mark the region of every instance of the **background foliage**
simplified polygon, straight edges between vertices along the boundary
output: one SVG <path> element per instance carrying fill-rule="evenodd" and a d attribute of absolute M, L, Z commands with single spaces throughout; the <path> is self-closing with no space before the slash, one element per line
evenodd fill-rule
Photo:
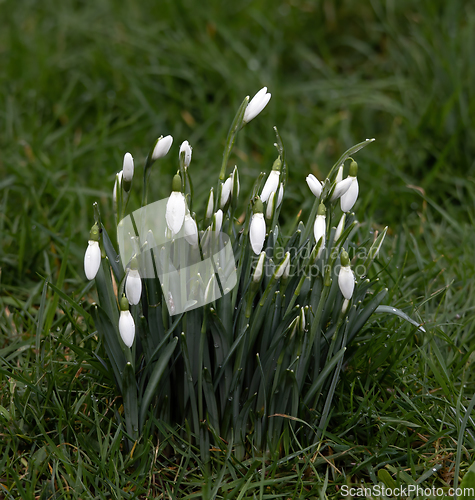
<path fill-rule="evenodd" d="M 0 482 L 11 491 L 10 498 L 47 498 L 57 489 L 60 498 L 130 498 L 149 492 L 149 497 L 168 490 L 171 497 L 199 491 L 211 497 L 297 496 L 335 495 L 339 484 L 363 479 L 368 482 L 390 480 L 452 485 L 469 465 L 475 446 L 472 419 L 465 411 L 473 394 L 474 262 L 474 66 L 471 59 L 475 29 L 475 7 L 463 0 L 410 2 L 294 1 L 195 2 L 189 1 L 113 1 L 6 0 L 0 3 L 0 260 L 1 266 L 0 299 Z M 222 455 L 207 469 L 192 450 L 176 442 L 156 443 L 148 434 L 132 459 L 121 454 L 122 429 L 115 427 L 111 415 L 121 409 L 110 382 L 92 353 L 97 346 L 87 309 L 94 298 L 83 277 L 82 261 L 93 214 L 92 201 L 99 199 L 104 220 L 111 220 L 111 193 L 114 177 L 127 150 L 139 162 L 158 135 L 172 134 L 176 142 L 161 171 L 153 171 L 151 200 L 167 194 L 179 144 L 187 138 L 194 147 L 192 173 L 197 198 L 204 200 L 206 183 L 199 182 L 218 170 L 228 124 L 243 97 L 267 85 L 274 96 L 263 114 L 239 138 L 235 156 L 245 191 L 260 170 L 270 169 L 274 156 L 272 125 L 278 126 L 285 144 L 290 176 L 282 220 L 289 224 L 300 208 L 308 211 L 311 201 L 304 179 L 310 171 L 321 178 L 346 147 L 372 136 L 378 140 L 359 154 L 361 196 L 357 206 L 357 219 L 391 226 L 380 263 L 395 290 L 388 302 L 426 320 L 426 336 L 397 320 L 374 325 L 380 341 L 361 345 L 345 368 L 332 418 L 333 431 L 310 456 L 267 465 L 257 457 L 241 465 Z M 74 308 L 68 296 L 82 300 L 84 309 Z M 68 294 L 60 297 L 42 278 Z M 130 208 L 138 207 L 139 193 Z"/>

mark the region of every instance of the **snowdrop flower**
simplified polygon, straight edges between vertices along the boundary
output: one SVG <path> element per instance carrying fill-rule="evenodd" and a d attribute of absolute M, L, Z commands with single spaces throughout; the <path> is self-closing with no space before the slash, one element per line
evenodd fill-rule
<path fill-rule="evenodd" d="M 177 234 L 181 229 L 185 220 L 186 206 L 185 198 L 181 190 L 181 178 L 178 173 L 173 177 L 172 192 L 167 202 L 165 216 L 167 225 L 173 234 Z"/>
<path fill-rule="evenodd" d="M 231 196 L 233 185 L 233 181 L 232 176 L 229 176 L 226 180 L 222 186 L 220 202 L 220 206 L 223 210 L 229 200 Z"/>
<path fill-rule="evenodd" d="M 139 272 L 137 268 L 137 262 L 135 258 L 133 258 L 131 263 L 129 271 L 127 275 L 125 287 L 125 291 L 128 302 L 132 305 L 137 305 L 140 301 L 142 290 L 142 283 L 141 278 Z"/>
<path fill-rule="evenodd" d="M 306 183 L 307 181 L 308 186 L 314 195 L 318 198 L 321 196 L 323 186 L 320 182 L 313 174 L 309 174 L 306 178 Z"/>
<path fill-rule="evenodd" d="M 350 177 L 347 177 L 347 178 L 341 181 L 337 182 L 335 188 L 331 197 L 332 202 L 340 198 L 348 191 L 351 186 L 352 181 Z"/>
<path fill-rule="evenodd" d="M 130 153 L 126 153 L 124 156 L 123 163 L 123 180 L 127 183 L 131 183 L 133 178 L 134 170 L 134 163 L 132 155 Z"/>
<path fill-rule="evenodd" d="M 88 246 L 85 253 L 84 262 L 84 268 L 85 274 L 87 279 L 90 280 L 94 279 L 99 269 L 101 262 L 101 250 L 99 244 L 99 228 L 96 222 L 91 229 L 90 234 L 90 238 L 88 242 Z"/>
<path fill-rule="evenodd" d="M 238 170 L 237 166 L 235 166 L 233 171 L 232 174 L 232 195 L 235 200 L 239 196 L 240 188 L 240 184 Z"/>
<path fill-rule="evenodd" d="M 281 205 L 283 198 L 284 191 L 283 184 L 281 181 L 279 188 L 278 196 L 277 201 L 277 208 Z"/>
<path fill-rule="evenodd" d="M 262 190 L 260 198 L 263 202 L 267 202 L 271 192 L 277 192 L 278 190 L 280 179 L 281 160 L 279 156 L 275 161 L 271 171 Z"/>
<path fill-rule="evenodd" d="M 214 191 L 212 187 L 210 190 L 210 195 L 209 195 L 207 207 L 206 212 L 206 219 L 210 219 L 211 218 L 213 214 L 214 200 Z"/>
<path fill-rule="evenodd" d="M 343 249 L 341 256 L 341 266 L 340 271 L 338 277 L 338 282 L 340 290 L 345 299 L 350 300 L 353 294 L 355 284 L 355 280 L 354 275 L 350 267 L 350 263 L 348 253 Z"/>
<path fill-rule="evenodd" d="M 112 195 L 113 205 L 114 211 L 117 212 L 117 198 L 118 190 L 121 189 L 123 172 L 122 169 L 120 172 L 116 174 L 116 176 Z"/>
<path fill-rule="evenodd" d="M 321 239 L 322 241 L 317 256 L 318 259 L 325 247 L 326 231 L 326 210 L 325 205 L 321 203 L 318 208 L 317 214 L 314 225 L 314 234 L 316 245 Z"/>
<path fill-rule="evenodd" d="M 161 136 L 156 142 L 151 156 L 153 161 L 163 157 L 167 154 L 173 142 L 173 136 L 169 135 L 165 137 Z"/>
<path fill-rule="evenodd" d="M 271 97 L 271 93 L 267 93 L 267 87 L 263 87 L 252 99 L 248 104 L 245 111 L 243 119 L 243 123 L 245 124 L 249 122 L 259 114 L 265 107 L 268 103 Z"/>
<path fill-rule="evenodd" d="M 350 169 L 348 178 L 351 182 L 349 188 L 340 198 L 341 208 L 342 212 L 349 212 L 354 205 L 357 199 L 359 191 L 359 187 L 356 175 L 357 175 L 357 164 L 354 160 L 350 165 Z"/>
<path fill-rule="evenodd" d="M 289 275 L 290 269 L 290 253 L 286 251 L 285 257 L 283 261 L 275 273 L 275 277 L 278 278 L 283 277 L 283 279 L 287 279 Z"/>
<path fill-rule="evenodd" d="M 223 219 L 223 213 L 221 209 L 218 209 L 214 216 L 214 231 L 219 233 L 221 231 Z"/>
<path fill-rule="evenodd" d="M 179 152 L 179 158 L 183 157 L 182 156 L 182 153 L 184 153 L 184 165 L 187 169 L 191 161 L 192 151 L 192 149 L 187 140 L 186 140 L 181 144 Z"/>
<path fill-rule="evenodd" d="M 336 243 L 341 236 L 342 233 L 345 225 L 346 215 L 344 212 L 341 218 L 335 232 L 333 241 Z"/>
<path fill-rule="evenodd" d="M 263 209 L 263 205 L 262 200 L 258 198 L 254 204 L 253 209 L 253 213 L 250 224 L 250 228 L 249 232 L 251 247 L 255 254 L 257 255 L 261 253 L 266 235 L 266 226 L 264 218 Z"/>
<path fill-rule="evenodd" d="M 267 202 L 266 213 L 266 217 L 267 219 L 271 219 L 273 215 L 275 206 L 275 202 L 276 194 L 275 192 L 272 192 L 269 197 L 268 201 Z"/>
<path fill-rule="evenodd" d="M 129 303 L 124 294 L 120 301 L 119 333 L 124 343 L 127 347 L 131 348 L 134 341 L 135 335 L 135 325 L 134 320 L 129 310 Z"/>
<path fill-rule="evenodd" d="M 252 278 L 254 283 L 257 283 L 261 280 L 263 272 L 263 268 L 266 252 L 262 251 L 259 256 L 254 273 Z"/>
<path fill-rule="evenodd" d="M 194 247 L 198 246 L 198 229 L 195 221 L 190 214 L 186 214 L 184 222 L 184 230 L 185 238 L 188 243 Z"/>

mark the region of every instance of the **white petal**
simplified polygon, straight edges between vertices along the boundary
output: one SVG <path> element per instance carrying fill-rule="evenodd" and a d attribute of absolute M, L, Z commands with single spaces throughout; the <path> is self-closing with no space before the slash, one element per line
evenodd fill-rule
<path fill-rule="evenodd" d="M 319 250 L 318 257 L 322 251 L 325 247 L 326 231 L 326 217 L 323 215 L 317 215 L 315 220 L 314 227 L 314 234 L 316 245 L 322 238 L 322 243 Z"/>
<path fill-rule="evenodd" d="M 142 282 L 138 270 L 131 269 L 127 276 L 125 290 L 126 296 L 128 300 L 131 305 L 137 305 L 140 301 L 142 290 Z"/>
<path fill-rule="evenodd" d="M 249 231 L 251 247 L 255 254 L 259 254 L 262 250 L 264 244 L 266 233 L 266 226 L 263 213 L 254 213 L 251 219 L 250 232 Z"/>
<path fill-rule="evenodd" d="M 198 231 L 197 226 L 195 221 L 188 213 L 185 217 L 184 226 L 184 230 L 185 238 L 188 243 L 194 247 L 198 245 Z"/>
<path fill-rule="evenodd" d="M 352 182 L 348 190 L 342 195 L 340 199 L 341 205 L 341 210 L 344 212 L 349 212 L 354 205 L 356 201 L 358 196 L 359 190 L 358 182 L 356 177 L 352 177 Z"/>
<path fill-rule="evenodd" d="M 121 311 L 119 321 L 119 331 L 122 339 L 125 345 L 130 348 L 134 342 L 135 332 L 135 325 L 134 320 L 132 316 L 128 310 L 126 311 Z"/>
<path fill-rule="evenodd" d="M 354 178 L 349 176 L 345 179 L 337 183 L 331 198 L 331 201 L 334 201 L 339 198 L 347 192 L 351 186 Z"/>
<path fill-rule="evenodd" d="M 341 165 L 340 166 L 336 176 L 335 181 L 337 183 L 343 180 L 343 164 Z"/>
<path fill-rule="evenodd" d="M 128 182 L 132 181 L 134 172 L 134 163 L 132 155 L 130 153 L 126 153 L 124 156 L 123 165 L 123 179 Z"/>
<path fill-rule="evenodd" d="M 321 196 L 322 190 L 322 185 L 318 179 L 312 174 L 310 174 L 306 177 L 306 181 L 309 187 L 312 192 L 317 198 Z"/>
<path fill-rule="evenodd" d="M 350 300 L 353 294 L 355 283 L 355 279 L 352 271 L 349 266 L 342 266 L 339 273 L 338 280 L 339 287 L 341 292 L 345 299 Z"/>
<path fill-rule="evenodd" d="M 211 218 L 212 214 L 213 214 L 214 198 L 213 190 L 211 190 L 210 193 L 209 197 L 208 202 L 206 213 L 206 217 L 207 219 Z"/>
<path fill-rule="evenodd" d="M 334 242 L 337 242 L 341 235 L 343 231 L 345 223 L 346 216 L 345 212 L 340 219 L 339 223 L 336 229 L 334 236 Z"/>
<path fill-rule="evenodd" d="M 215 214 L 215 226 L 214 231 L 218 232 L 222 231 L 221 230 L 223 219 L 223 213 L 221 209 L 219 209 Z"/>
<path fill-rule="evenodd" d="M 277 207 L 279 207 L 281 205 L 283 198 L 284 191 L 283 184 L 284 183 L 280 183 L 277 202 Z"/>
<path fill-rule="evenodd" d="M 186 209 L 186 205 L 184 196 L 182 192 L 173 191 L 170 196 L 167 202 L 166 211 L 165 215 L 168 228 L 174 233 L 172 234 L 177 234 L 181 229 L 183 225 L 185 217 Z"/>
<path fill-rule="evenodd" d="M 269 175 L 263 188 L 260 198 L 262 202 L 266 202 L 269 197 L 271 192 L 277 192 L 279 184 L 280 178 L 280 172 L 276 170 L 272 170 Z"/>
<path fill-rule="evenodd" d="M 101 262 L 101 252 L 98 241 L 90 240 L 88 242 L 88 246 L 85 253 L 84 262 L 84 267 L 86 278 L 90 280 L 94 279 L 99 269 Z"/>
<path fill-rule="evenodd" d="M 156 160 L 165 156 L 168 152 L 171 146 L 173 141 L 173 137 L 169 134 L 168 136 L 160 138 L 157 142 L 152 153 L 152 160 Z"/>
<path fill-rule="evenodd" d="M 265 107 L 271 98 L 271 94 L 267 92 L 267 87 L 263 87 L 253 98 L 249 103 L 244 113 L 243 122 L 247 123 L 257 116 Z"/>
<path fill-rule="evenodd" d="M 184 166 L 188 167 L 191 161 L 192 151 L 192 149 L 187 140 L 186 140 L 181 144 L 179 154 L 180 158 L 183 151 L 185 153 L 184 160 Z"/>
<path fill-rule="evenodd" d="M 226 204 L 230 197 L 233 186 L 232 178 L 228 177 L 222 187 L 220 203 L 221 208 L 223 208 Z"/>

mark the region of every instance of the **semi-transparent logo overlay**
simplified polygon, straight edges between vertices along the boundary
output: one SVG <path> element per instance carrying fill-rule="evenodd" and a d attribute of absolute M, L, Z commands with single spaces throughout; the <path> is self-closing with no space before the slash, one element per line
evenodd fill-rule
<path fill-rule="evenodd" d="M 129 268 L 132 258 L 136 257 L 140 276 L 145 279 L 159 279 L 170 315 L 174 315 L 200 307 L 219 298 L 233 289 L 237 282 L 235 261 L 230 239 L 226 234 L 209 230 L 201 233 L 198 240 L 192 231 L 186 232 L 185 223 L 177 234 L 172 235 L 166 223 L 165 215 L 168 197 L 137 210 L 119 222 L 117 233 L 121 259 L 125 270 Z"/>

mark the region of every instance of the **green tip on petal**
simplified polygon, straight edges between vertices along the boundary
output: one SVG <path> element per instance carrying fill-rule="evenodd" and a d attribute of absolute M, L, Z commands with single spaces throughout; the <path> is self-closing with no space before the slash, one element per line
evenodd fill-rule
<path fill-rule="evenodd" d="M 280 156 L 274 161 L 274 163 L 272 169 L 272 170 L 277 171 L 281 171 L 282 162 Z"/>
<path fill-rule="evenodd" d="M 358 170 L 358 166 L 357 162 L 353 160 L 350 165 L 349 170 L 349 176 L 356 177 L 357 175 Z"/>
<path fill-rule="evenodd" d="M 121 311 L 125 311 L 129 310 L 129 302 L 125 295 L 124 293 L 121 298 L 119 303 L 120 309 Z"/>
<path fill-rule="evenodd" d="M 90 235 L 89 240 L 98 241 L 100 241 L 100 231 L 99 227 L 97 223 L 95 223 L 92 227 L 90 231 Z"/>
<path fill-rule="evenodd" d="M 324 204 L 322 203 L 320 203 L 318 208 L 317 215 L 323 216 L 326 215 L 326 208 Z"/>
<path fill-rule="evenodd" d="M 172 186 L 172 191 L 179 192 L 181 192 L 181 178 L 179 173 L 178 173 L 173 177 Z"/>
<path fill-rule="evenodd" d="M 259 197 L 258 197 L 254 203 L 253 208 L 253 212 L 254 214 L 258 213 L 262 213 L 264 212 L 264 208 L 263 203 Z"/>
<path fill-rule="evenodd" d="M 344 249 L 341 254 L 341 265 L 344 267 L 346 267 L 350 265 L 350 260 L 348 254 Z"/>

